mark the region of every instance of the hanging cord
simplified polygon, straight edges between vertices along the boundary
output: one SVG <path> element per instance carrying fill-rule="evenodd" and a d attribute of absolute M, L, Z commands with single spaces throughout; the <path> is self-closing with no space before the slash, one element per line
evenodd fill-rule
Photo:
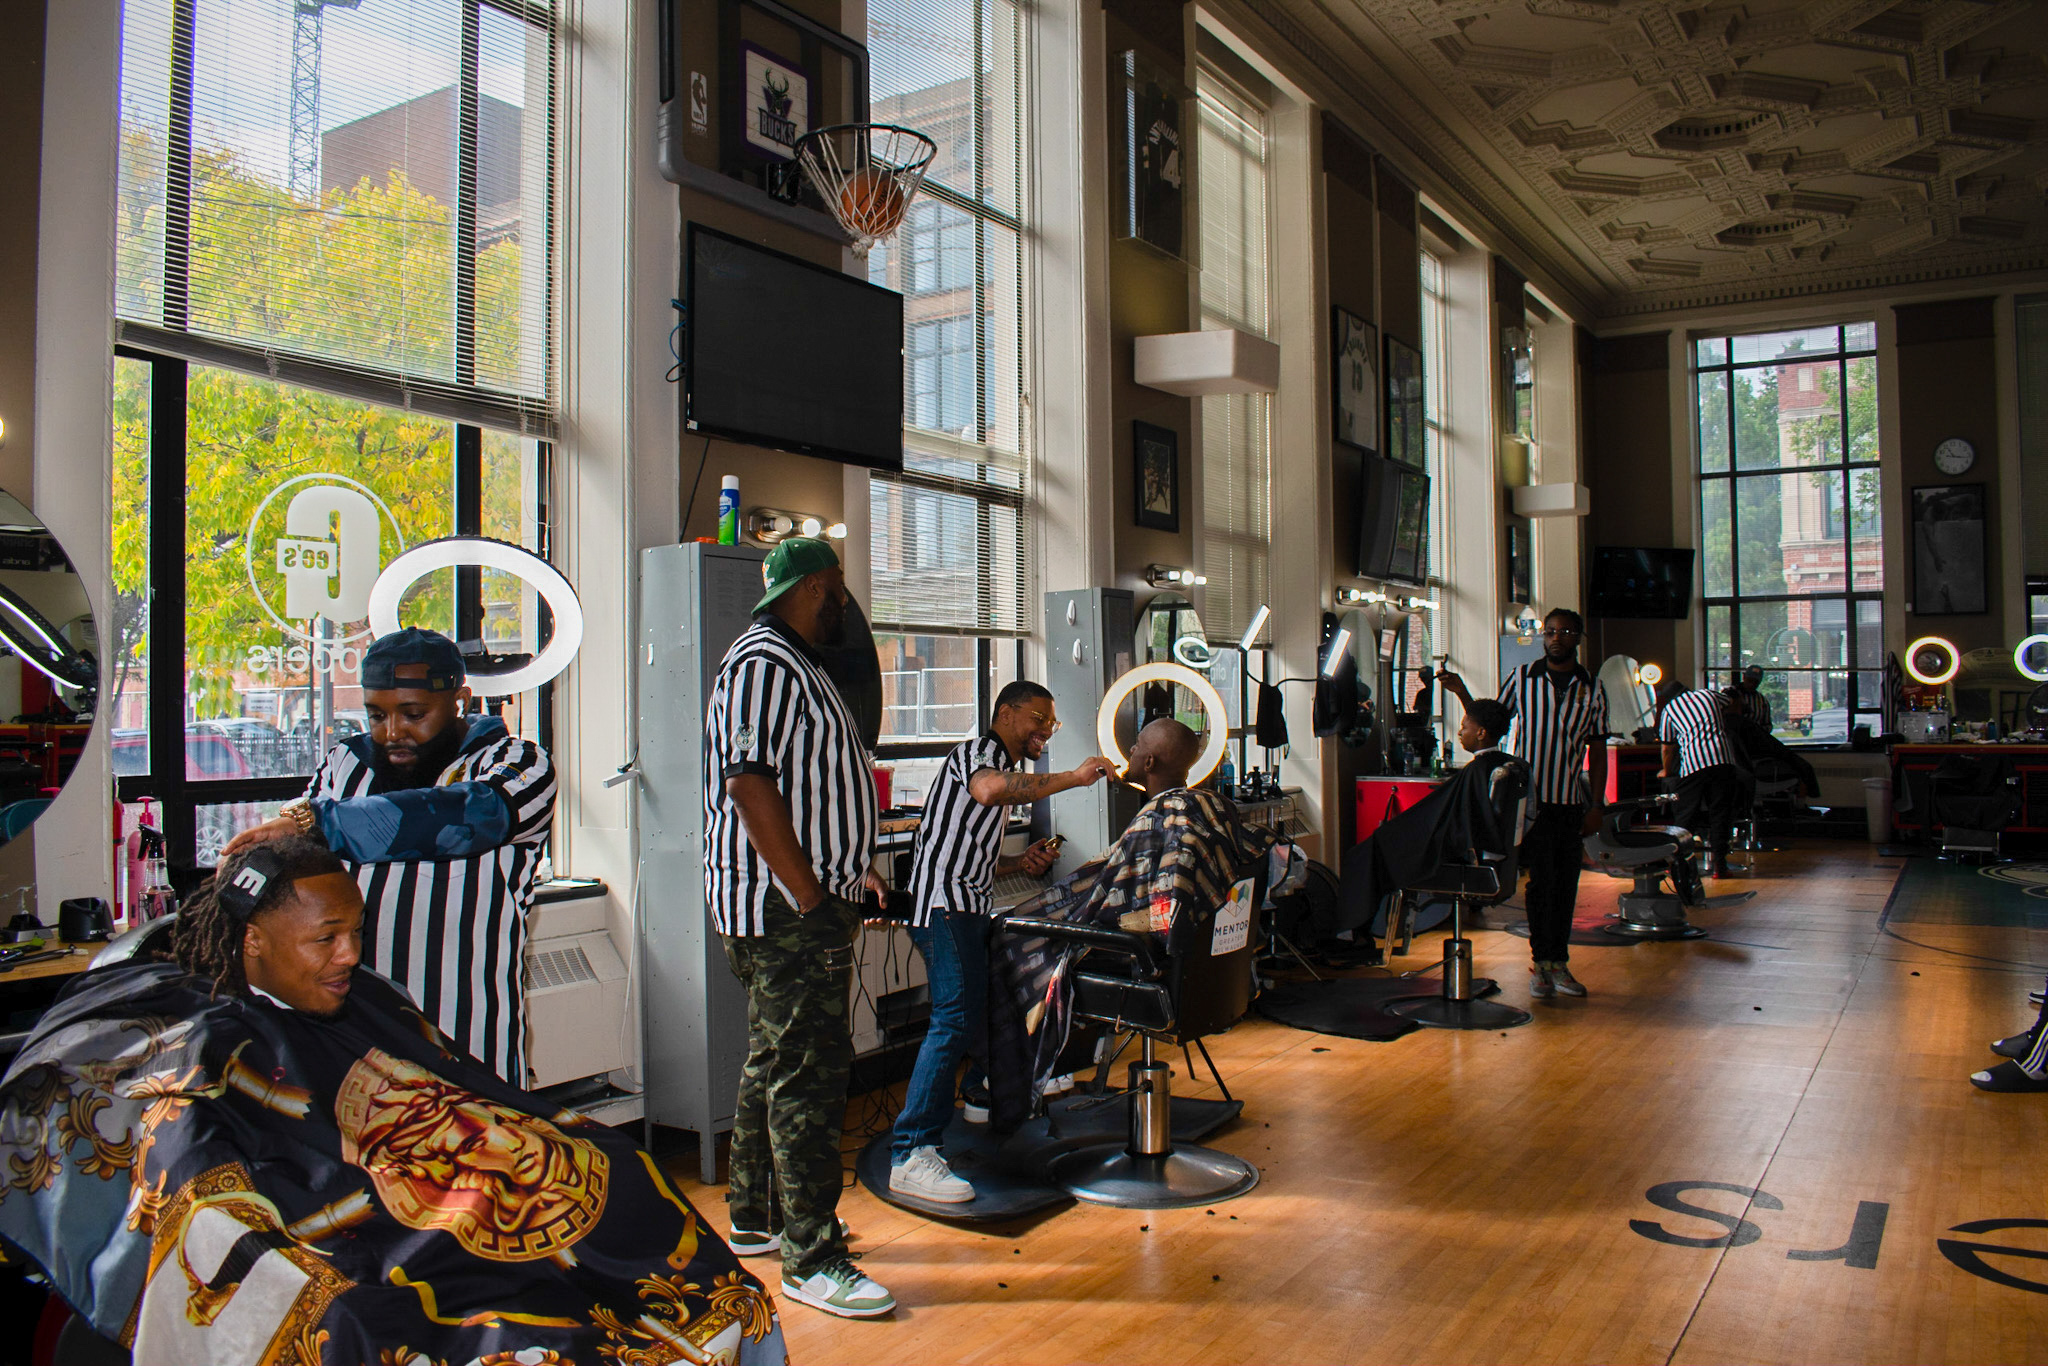
<path fill-rule="evenodd" d="M 668 345 L 673 362 L 665 374 L 666 382 L 675 383 L 681 381 L 682 361 L 679 350 L 679 340 L 686 316 L 686 307 L 680 299 L 672 298 L 671 305 L 677 314 L 677 319 L 668 336 Z"/>
<path fill-rule="evenodd" d="M 705 438 L 698 471 L 692 485 L 690 496 L 684 510 L 682 521 L 678 529 L 679 541 L 687 536 L 688 525 L 694 510 L 694 506 L 708 460 L 708 453 L 712 439 L 708 434 Z"/>

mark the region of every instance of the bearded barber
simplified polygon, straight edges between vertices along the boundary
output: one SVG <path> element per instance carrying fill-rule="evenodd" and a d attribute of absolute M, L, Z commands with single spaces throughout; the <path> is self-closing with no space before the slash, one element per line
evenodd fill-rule
<path fill-rule="evenodd" d="M 445 1035 L 514 1086 L 526 1086 L 524 949 L 541 849 L 552 825 L 557 783 L 551 759 L 538 744 L 511 735 L 498 717 L 464 715 L 471 694 L 456 643 L 437 632 L 409 628 L 378 638 L 364 654 L 361 675 L 369 731 L 335 744 L 322 759 L 303 797 L 227 844 L 224 855 L 235 855 L 259 842 L 300 834 L 321 838 L 344 862 L 361 887 L 365 908 L 362 943 L 363 963 L 398 982 Z"/>
<path fill-rule="evenodd" d="M 1531 819 L 1522 842 L 1522 861 L 1529 873 L 1526 901 L 1532 958 L 1531 997 L 1585 996 L 1587 991 L 1568 969 L 1569 939 L 1583 857 L 1583 838 L 1599 830 L 1607 772 L 1608 703 L 1605 691 L 1576 657 L 1584 635 L 1583 619 L 1572 609 L 1558 608 L 1546 615 L 1541 633 L 1543 657 L 1509 673 L 1497 697 L 1514 718 L 1508 749 L 1528 765 Z M 1473 699 L 1456 674 L 1442 674 L 1443 686 L 1467 704 Z"/>
<path fill-rule="evenodd" d="M 976 1195 L 970 1182 L 952 1172 L 938 1149 L 954 1110 L 955 1071 L 963 1054 L 978 1058 L 986 1055 L 986 986 L 994 877 L 1017 871 L 1042 876 L 1056 860 L 1056 841 L 1037 842 L 1015 859 L 1000 856 L 1007 807 L 1027 806 L 1054 794 L 1099 782 L 1114 771 L 1108 759 L 1091 756 L 1071 771 L 1045 774 L 1015 771 L 1020 762 L 1038 760 L 1059 726 L 1053 694 L 1040 684 L 1018 679 L 998 693 L 989 730 L 954 747 L 927 796 L 913 852 L 911 937 L 926 964 L 931 1001 L 930 1019 L 892 1136 L 890 1191 L 940 1203 L 964 1203 Z M 977 1065 L 963 1087 L 971 1097 L 981 1079 Z"/>

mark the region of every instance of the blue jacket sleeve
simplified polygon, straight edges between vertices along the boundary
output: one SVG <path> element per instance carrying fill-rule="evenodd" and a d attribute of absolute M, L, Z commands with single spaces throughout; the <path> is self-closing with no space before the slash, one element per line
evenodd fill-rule
<path fill-rule="evenodd" d="M 341 799 L 314 796 L 310 802 L 325 841 L 335 852 L 351 862 L 372 863 L 461 858 L 483 852 L 506 843 L 512 831 L 512 813 L 502 792 L 490 783 L 473 781 Z"/>

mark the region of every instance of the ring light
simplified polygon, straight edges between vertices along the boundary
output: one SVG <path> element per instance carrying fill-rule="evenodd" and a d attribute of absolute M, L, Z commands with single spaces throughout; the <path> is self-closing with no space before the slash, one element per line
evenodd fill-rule
<path fill-rule="evenodd" d="M 2016 645 L 2013 654 L 2015 667 L 2026 678 L 2037 683 L 2048 682 L 2048 667 L 2037 669 L 2030 666 L 2026 658 L 2030 648 L 2038 644 L 2048 651 L 2048 634 L 2034 634 L 2026 637 Z"/>
<path fill-rule="evenodd" d="M 1662 681 L 1664 675 L 1659 664 L 1652 662 L 1644 664 L 1640 667 L 1638 676 L 1641 683 L 1648 686 L 1654 687 Z"/>
<path fill-rule="evenodd" d="M 1113 761 L 1119 774 L 1128 767 L 1128 757 L 1115 742 L 1114 716 L 1124 701 L 1138 688 L 1150 682 L 1168 682 L 1187 687 L 1202 703 L 1211 721 L 1204 748 L 1192 768 L 1187 781 L 1190 786 L 1200 783 L 1220 765 L 1225 751 L 1226 713 L 1222 697 L 1209 681 L 1193 670 L 1178 664 L 1155 662 L 1135 667 L 1110 684 L 1097 713 L 1097 737 L 1101 753 Z"/>
<path fill-rule="evenodd" d="M 1909 675 L 1919 683 L 1930 686 L 1944 685 L 1954 678 L 1959 669 L 1960 658 L 1955 646 L 1944 638 L 1929 636 L 1915 640 L 1908 648 L 1904 667 Z M 1916 657 L 1923 648 L 1933 648 L 1946 651 L 1948 658 L 1947 668 L 1937 676 L 1922 672 L 1916 661 Z"/>
<path fill-rule="evenodd" d="M 564 576 L 539 556 L 510 543 L 482 537 L 456 536 L 429 541 L 402 553 L 387 564 L 371 589 L 367 615 L 374 635 L 379 636 L 399 631 L 398 606 L 405 592 L 427 574 L 443 569 L 470 567 L 494 569 L 513 575 L 539 594 L 554 617 L 552 641 L 529 663 L 502 673 L 473 675 L 469 680 L 473 693 L 482 696 L 509 695 L 535 688 L 564 672 L 580 647 L 584 621 L 578 597 Z"/>
<path fill-rule="evenodd" d="M 1175 660 L 1191 669 L 1206 672 L 1214 663 L 1214 652 L 1201 637 L 1186 635 L 1175 640 L 1171 651 Z"/>

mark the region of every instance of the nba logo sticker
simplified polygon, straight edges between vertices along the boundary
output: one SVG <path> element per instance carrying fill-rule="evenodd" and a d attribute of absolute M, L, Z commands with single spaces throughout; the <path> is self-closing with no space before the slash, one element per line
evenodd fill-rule
<path fill-rule="evenodd" d="M 742 724 L 735 736 L 735 743 L 738 748 L 743 750 L 750 749 L 754 746 L 757 738 L 755 729 L 750 724 Z"/>
<path fill-rule="evenodd" d="M 794 155 L 794 144 L 808 129 L 808 77 L 802 69 L 749 42 L 742 45 L 744 58 L 742 136 L 749 147 L 776 160 L 790 160 Z"/>

